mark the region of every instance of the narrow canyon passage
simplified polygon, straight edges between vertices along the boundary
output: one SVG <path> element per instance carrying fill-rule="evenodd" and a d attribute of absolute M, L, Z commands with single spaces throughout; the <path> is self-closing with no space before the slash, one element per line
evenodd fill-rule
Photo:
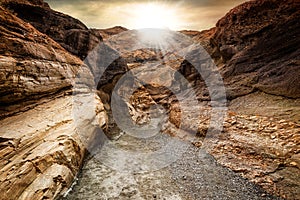
<path fill-rule="evenodd" d="M 219 165 L 212 156 L 208 154 L 204 148 L 199 148 L 186 141 L 159 132 L 154 136 L 144 139 L 137 138 L 128 133 L 118 132 L 117 128 L 112 128 L 114 140 L 107 141 L 102 147 L 87 156 L 85 163 L 73 186 L 65 196 L 61 198 L 62 200 L 91 199 L 164 199 L 169 200 L 210 199 L 279 199 L 268 194 L 261 189 L 230 170 Z M 154 164 L 155 160 L 148 160 L 140 155 L 145 155 L 149 152 L 154 152 L 161 148 L 161 146 L 171 142 L 174 149 L 167 149 L 164 153 L 167 159 L 173 155 L 179 158 L 174 162 L 170 161 L 165 167 L 154 169 L 160 162 Z M 157 153 L 157 159 L 160 159 Z M 136 151 L 136 154 L 131 153 Z"/>
<path fill-rule="evenodd" d="M 62 198 L 67 200 L 84 199 L 176 199 L 259 199 L 280 199 L 268 195 L 259 188 L 233 172 L 217 164 L 213 158 L 203 150 L 193 146 L 189 145 L 188 149 L 179 160 L 169 166 L 159 170 L 142 173 L 129 173 L 117 171 L 106 166 L 93 156 L 88 157 L 84 166 L 76 181 L 76 183 L 70 191 L 67 196 Z M 124 136 L 117 142 L 131 142 L 129 137 Z"/>
<path fill-rule="evenodd" d="M 224 200 L 273 199 L 299 200 L 300 194 L 300 8 L 300 0 L 249 0 L 209 1 L 200 0 L 178 1 L 157 1 L 46 0 L 0 0 L 0 196 L 0 200 L 33 200 L 46 199 L 77 200 L 138 199 Z M 205 23 L 205 27 L 195 26 L 192 31 L 189 25 Z M 182 25 L 173 29 L 173 24 Z"/>
<path fill-rule="evenodd" d="M 258 186 L 243 178 L 235 172 L 219 164 L 208 152 L 213 147 L 208 145 L 219 137 L 215 135 L 208 134 L 208 129 L 215 130 L 221 135 L 223 123 L 222 113 L 227 109 L 223 107 L 212 107 L 212 102 L 194 100 L 195 96 L 183 83 L 177 84 L 176 71 L 164 68 L 161 63 L 145 60 L 141 63 L 127 63 L 127 66 L 140 66 L 130 70 L 134 77 L 124 75 L 120 79 L 121 70 L 107 70 L 109 75 L 113 74 L 111 81 L 107 81 L 98 92 L 102 93 L 101 89 L 106 91 L 111 101 L 106 111 L 108 115 L 108 131 L 105 133 L 107 137 L 102 138 L 101 144 L 97 150 L 92 149 L 85 161 L 81 171 L 69 192 L 62 198 L 67 200 L 80 199 L 167 199 L 180 199 L 185 200 L 196 199 L 280 199 L 270 195 Z M 163 88 L 154 84 L 149 86 L 144 81 L 161 83 L 166 86 L 169 82 L 169 88 Z M 131 119 L 135 125 L 143 125 L 143 129 L 131 127 Z M 113 104 L 114 94 L 118 97 Z M 117 112 L 112 114 L 114 106 Z M 170 104 L 166 109 L 163 104 Z M 178 89 L 177 94 L 171 94 Z M 158 109 L 152 111 L 152 107 Z M 220 103 L 215 105 L 224 105 Z M 122 127 L 118 126 L 120 122 Z M 128 115 L 124 114 L 129 111 Z"/>

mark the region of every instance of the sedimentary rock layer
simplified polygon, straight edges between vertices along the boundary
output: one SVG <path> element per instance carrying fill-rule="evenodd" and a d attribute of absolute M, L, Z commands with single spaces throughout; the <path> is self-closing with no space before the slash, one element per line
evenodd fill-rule
<path fill-rule="evenodd" d="M 0 97 L 0 113 L 1 117 L 0 140 L 0 187 L 1 199 L 52 199 L 60 195 L 69 188 L 80 168 L 87 149 L 96 136 L 97 128 L 105 125 L 107 118 L 101 100 L 90 89 L 81 87 L 88 83 L 94 84 L 89 70 L 80 59 L 70 54 L 57 43 L 46 35 L 41 33 L 28 23 L 20 19 L 0 6 Z M 95 106 L 88 109 L 92 112 L 75 112 L 86 105 Z M 86 130 L 86 135 L 82 135 L 81 130 Z M 77 77 L 80 70 L 81 76 Z M 79 113 L 85 113 L 83 117 Z"/>

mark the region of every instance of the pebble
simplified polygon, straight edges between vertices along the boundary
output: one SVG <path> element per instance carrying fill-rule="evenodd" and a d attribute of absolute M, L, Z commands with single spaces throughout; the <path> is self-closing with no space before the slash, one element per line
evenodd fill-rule
<path fill-rule="evenodd" d="M 276 137 L 277 136 L 271 135 L 271 139 L 275 139 Z"/>

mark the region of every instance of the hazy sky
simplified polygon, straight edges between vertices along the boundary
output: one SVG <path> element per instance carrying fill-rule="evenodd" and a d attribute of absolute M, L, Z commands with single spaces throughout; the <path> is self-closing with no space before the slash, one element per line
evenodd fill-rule
<path fill-rule="evenodd" d="M 153 1 L 145 0 L 112 0 L 108 1 L 98 0 L 46 0 L 53 9 L 70 15 L 80 20 L 91 28 L 107 28 L 120 25 L 130 29 L 147 28 L 156 28 L 165 27 L 174 30 L 181 30 L 185 29 L 196 30 L 201 30 L 213 27 L 219 19 L 223 16 L 232 8 L 247 0 L 180 0 L 182 1 L 158 0 Z"/>

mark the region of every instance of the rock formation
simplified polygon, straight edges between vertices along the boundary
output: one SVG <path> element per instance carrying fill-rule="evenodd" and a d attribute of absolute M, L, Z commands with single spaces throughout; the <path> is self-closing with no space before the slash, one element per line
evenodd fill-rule
<path fill-rule="evenodd" d="M 300 86 L 300 69 L 299 65 L 300 53 L 299 39 L 300 23 L 299 1 L 289 0 L 284 1 L 266 0 L 249 1 L 236 7 L 218 21 L 216 27 L 208 31 L 197 32 L 191 31 L 182 31 L 204 46 L 218 65 L 223 77 L 227 92 L 227 97 L 230 101 L 228 117 L 225 121 L 225 127 L 224 134 L 219 138 L 211 152 L 220 163 L 230 168 L 262 186 L 267 190 L 288 199 L 297 199 L 300 193 L 299 188 L 299 142 L 299 130 L 300 110 L 299 106 Z M 185 62 L 182 67 L 187 72 L 194 67 Z M 200 81 L 197 85 L 200 90 L 204 88 Z M 194 73 L 188 73 L 189 77 Z"/>
<path fill-rule="evenodd" d="M 111 37 L 111 36 L 119 34 L 125 31 L 128 31 L 128 29 L 124 27 L 120 26 L 115 26 L 117 27 L 114 27 L 106 29 L 90 29 L 96 34 L 100 34 L 100 35 L 104 40 Z"/>
<path fill-rule="evenodd" d="M 71 55 L 67 52 L 59 45 L 47 36 L 39 32 L 29 24 L 21 20 L 8 12 L 1 7 L 1 78 L 1 115 L 5 113 L 12 112 L 15 108 L 14 104 L 30 104 L 44 96 L 50 96 L 67 89 L 71 87 L 71 78 L 75 76 L 77 70 L 82 64 L 81 60 L 76 57 Z"/>
<path fill-rule="evenodd" d="M 48 4 L 41 1 L 34 1 L 26 0 L 22 1 L 4 0 L 1 5 L 10 10 L 21 19 L 29 23 L 42 33 L 46 34 L 68 51 L 82 59 L 86 57 L 89 51 L 93 49 L 102 40 L 102 36 L 89 29 L 81 22 L 74 18 L 51 9 Z"/>
<path fill-rule="evenodd" d="M 168 114 L 169 122 L 163 125 L 163 131 L 169 135 L 189 140 L 196 146 L 201 147 L 205 139 L 211 146 L 207 149 L 216 159 L 220 163 L 261 186 L 269 192 L 288 199 L 296 199 L 299 195 L 300 178 L 299 147 L 300 94 L 299 39 L 300 23 L 299 0 L 258 0 L 247 2 L 233 9 L 220 20 L 213 29 L 202 31 L 180 31 L 193 41 L 202 45 L 214 60 L 224 80 L 228 102 L 228 115 L 224 121 L 224 130 L 218 138 L 205 138 L 210 125 L 211 97 L 204 80 L 191 63 L 199 59 L 192 49 L 182 49 L 188 53 L 189 57 L 184 59 L 172 52 L 164 52 L 154 47 L 131 50 L 135 44 L 139 44 L 138 33 L 119 26 L 109 29 L 89 29 L 78 20 L 53 10 L 41 0 L 2 0 L 0 10 L 0 103 L 0 116 L 1 120 L 0 137 L 1 170 L 0 179 L 0 189 L 3 199 L 26 199 L 55 198 L 66 192 L 81 166 L 86 149 L 98 134 L 98 127 L 105 129 L 109 123 L 107 135 L 114 139 L 117 133 L 111 133 L 115 127 L 113 119 L 107 119 L 106 111 L 110 112 L 111 93 L 116 84 L 125 73 L 134 69 L 138 76 L 154 82 L 163 81 L 169 87 L 174 87 L 177 91 L 186 86 L 177 83 L 180 78 L 175 73 L 180 72 L 192 85 L 199 101 L 199 106 L 179 105 L 178 100 L 168 88 L 153 84 L 143 84 L 139 77 L 133 80 L 140 86 L 125 103 L 129 108 L 132 119 L 138 124 L 147 123 L 151 114 L 151 106 L 161 104 Z M 199 118 L 191 118 L 181 121 L 182 114 L 195 115 L 200 114 Z M 89 54 L 95 47 L 101 61 Z M 197 139 L 190 137 L 190 131 L 196 129 Z M 174 41 L 163 41 L 185 46 L 175 41 L 184 41 L 173 37 Z M 84 106 L 88 104 L 92 113 L 85 113 Z M 170 66 L 174 71 L 165 71 L 164 65 Z M 78 132 L 83 129 L 88 130 L 84 136 Z M 156 69 L 162 76 L 157 76 L 152 69 Z M 183 127 L 183 132 L 177 131 L 177 127 Z M 97 89 L 97 96 L 92 89 Z M 161 59 L 165 62 L 157 64 Z M 77 80 L 79 72 L 81 80 Z"/>
<path fill-rule="evenodd" d="M 197 41 L 204 45 L 215 61 L 221 68 L 227 87 L 227 95 L 230 100 L 259 90 L 269 94 L 284 96 L 290 98 L 299 98 L 300 94 L 300 83 L 299 76 L 294 76 L 299 73 L 299 36 L 299 25 L 300 13 L 298 9 L 300 5 L 299 1 L 291 0 L 280 1 L 272 0 L 259 0 L 245 3 L 233 9 L 217 22 L 217 26 L 209 31 L 204 31 L 198 34 L 193 33 L 192 37 Z"/>
<path fill-rule="evenodd" d="M 1 42 L 0 59 L 0 94 L 1 109 L 0 152 L 1 162 L 0 185 L 1 199 L 40 199 L 47 198 L 52 199 L 66 192 L 72 183 L 82 164 L 87 145 L 91 145 L 98 127 L 105 126 L 106 120 L 106 115 L 100 99 L 91 92 L 84 90 L 75 93 L 71 96 L 75 79 L 79 71 L 84 72 L 89 80 L 91 74 L 81 60 L 68 52 L 57 43 L 46 35 L 41 33 L 31 25 L 18 18 L 0 6 L 0 38 Z M 83 117 L 86 121 L 76 120 L 73 116 L 74 108 L 81 108 L 73 102 L 85 104 L 90 100 L 97 103 L 94 109 L 89 109 L 95 113 Z M 90 130 L 86 136 L 82 136 L 77 132 L 82 128 Z M 91 97 L 88 101 L 85 96 Z"/>
<path fill-rule="evenodd" d="M 196 42 L 201 44 L 208 52 L 214 60 L 223 78 L 229 103 L 229 111 L 224 123 L 224 133 L 215 142 L 210 151 L 220 163 L 228 167 L 261 186 L 268 191 L 288 199 L 295 199 L 299 194 L 299 164 L 298 160 L 299 136 L 298 138 L 300 113 L 299 102 L 300 89 L 299 46 L 299 2 L 292 0 L 285 1 L 263 0 L 258 0 L 245 3 L 233 9 L 217 23 L 216 27 L 209 30 L 200 32 L 194 31 L 184 31 L 180 32 L 189 36 Z M 196 113 L 198 108 L 189 109 L 180 107 L 171 92 L 161 87 L 150 85 L 143 87 L 132 96 L 130 108 L 133 120 L 137 123 L 145 123 L 149 114 L 149 105 L 156 103 L 165 105 L 169 113 L 169 121 L 178 128 L 183 109 L 187 109 L 190 114 Z M 206 135 L 209 125 L 209 104 L 210 96 L 203 79 L 198 73 L 190 62 L 198 58 L 191 53 L 189 61 L 176 58 L 174 63 L 169 63 L 172 67 L 180 72 L 192 83 L 204 109 L 198 111 L 201 115 L 199 119 L 185 121 L 180 125 L 186 127 L 187 132 L 192 127 L 197 127 L 197 134 L 202 137 Z M 147 62 L 154 62 L 171 55 L 161 55 L 159 51 L 154 49 L 139 49 L 127 54 L 126 50 L 138 43 L 137 37 L 135 32 L 123 34 L 118 34 L 119 40 L 114 37 L 110 40 L 106 39 L 106 44 L 119 52 L 128 64 L 129 69 L 144 67 Z M 164 131 L 172 135 L 179 134 L 170 126 Z M 154 80 L 159 78 L 147 74 L 146 70 L 141 70 L 141 74 L 146 74 Z M 201 146 L 202 142 L 198 141 L 193 144 Z M 159 68 L 160 72 L 163 75 L 163 69 Z M 174 79 L 172 75 L 167 77 Z"/>

